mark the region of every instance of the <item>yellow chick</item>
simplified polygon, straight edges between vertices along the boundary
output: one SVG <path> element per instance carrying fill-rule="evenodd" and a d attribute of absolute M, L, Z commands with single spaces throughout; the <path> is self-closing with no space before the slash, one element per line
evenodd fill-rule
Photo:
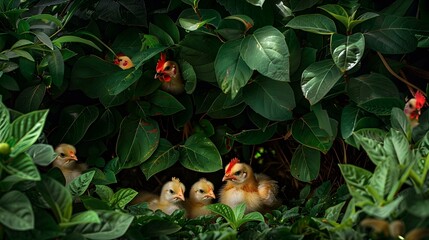
<path fill-rule="evenodd" d="M 195 218 L 199 216 L 206 215 L 210 214 L 212 212 L 204 207 L 212 203 L 210 202 L 216 198 L 214 192 L 214 185 L 209 181 L 202 177 L 199 181 L 195 182 L 191 188 L 189 195 L 189 199 L 185 203 L 185 207 L 188 218 Z"/>
<path fill-rule="evenodd" d="M 88 169 L 87 164 L 83 163 L 81 164 L 77 163 L 78 159 L 76 156 L 76 148 L 72 145 L 63 143 L 57 146 L 55 151 L 58 155 L 51 165 L 54 167 L 58 167 L 64 175 L 66 181 L 66 185 L 70 183 L 74 179 L 82 174 L 82 172 Z"/>

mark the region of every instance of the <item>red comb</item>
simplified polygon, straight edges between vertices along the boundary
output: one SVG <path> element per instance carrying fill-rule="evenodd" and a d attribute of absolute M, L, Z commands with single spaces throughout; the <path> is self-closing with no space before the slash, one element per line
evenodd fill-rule
<path fill-rule="evenodd" d="M 166 61 L 166 57 L 165 53 L 161 53 L 160 59 L 158 61 L 156 67 L 156 72 L 159 73 L 163 70 L 163 65 L 164 65 Z"/>
<path fill-rule="evenodd" d="M 426 101 L 425 96 L 419 91 L 417 91 L 415 95 L 416 103 L 416 109 L 421 109 L 424 105 Z"/>
<path fill-rule="evenodd" d="M 226 173 L 228 174 L 230 173 L 232 169 L 235 164 L 240 162 L 241 161 L 237 158 L 233 158 L 230 162 L 228 168 L 226 169 Z"/>

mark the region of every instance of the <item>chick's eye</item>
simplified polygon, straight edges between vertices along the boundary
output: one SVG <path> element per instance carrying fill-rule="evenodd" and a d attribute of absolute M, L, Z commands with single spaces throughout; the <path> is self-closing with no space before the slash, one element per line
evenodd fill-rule
<path fill-rule="evenodd" d="M 174 194 L 174 191 L 171 189 L 169 189 L 169 193 Z"/>
<path fill-rule="evenodd" d="M 170 66 L 166 66 L 164 70 L 167 71 L 168 71 L 172 68 Z"/>
<path fill-rule="evenodd" d="M 233 174 L 237 176 L 240 175 L 241 175 L 242 172 L 240 171 L 238 171 Z"/>
<path fill-rule="evenodd" d="M 63 153 L 60 153 L 61 158 L 62 157 L 63 157 L 67 156 Z"/>
<path fill-rule="evenodd" d="M 200 193 L 204 193 L 204 190 L 200 189 L 199 190 Z"/>

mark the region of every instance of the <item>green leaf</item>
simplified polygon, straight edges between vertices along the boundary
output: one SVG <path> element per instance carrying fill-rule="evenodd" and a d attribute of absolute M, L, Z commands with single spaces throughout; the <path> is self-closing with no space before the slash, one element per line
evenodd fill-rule
<path fill-rule="evenodd" d="M 351 195 L 359 202 L 365 202 L 370 201 L 371 198 L 367 191 L 366 192 L 365 186 L 368 185 L 372 176 L 372 173 L 362 168 L 349 164 L 339 164 L 340 169 L 342 174 L 345 179 L 348 188 Z"/>
<path fill-rule="evenodd" d="M 284 121 L 292 119 L 292 110 L 296 107 L 295 102 L 294 93 L 292 89 L 288 83 L 284 82 L 274 81 L 266 77 L 259 77 L 253 82 L 244 88 L 243 95 L 246 103 L 256 112 L 266 118 L 273 121 Z"/>
<path fill-rule="evenodd" d="M 230 96 L 226 94 L 222 93 L 221 93 L 210 103 L 212 103 L 210 107 L 207 111 L 207 114 L 211 117 L 215 119 L 217 119 L 230 118 L 238 115 L 242 112 L 243 112 L 246 106 L 247 105 L 242 102 L 242 98 L 238 96 L 231 102 Z"/>
<path fill-rule="evenodd" d="M 89 40 L 77 36 L 67 35 L 63 35 L 65 36 L 61 36 L 51 42 L 61 48 L 61 44 L 73 42 L 80 43 L 90 46 L 95 49 L 101 52 L 102 51 L 96 44 Z"/>
<path fill-rule="evenodd" d="M 51 54 L 47 56 L 48 66 L 52 81 L 53 84 L 58 87 L 62 86 L 63 82 L 64 74 L 64 60 L 62 55 L 60 51 L 56 46 L 51 53 Z"/>
<path fill-rule="evenodd" d="M 32 55 L 28 52 L 23 50 L 16 49 L 11 51 L 16 54 L 16 55 L 24 58 L 28 60 L 33 62 L 35 61 Z"/>
<path fill-rule="evenodd" d="M 273 124 L 267 128 L 266 130 L 258 129 L 243 130 L 239 132 L 234 134 L 230 133 L 227 133 L 227 137 L 228 137 L 236 141 L 246 145 L 254 145 L 261 144 L 269 140 L 275 133 L 277 129 L 277 124 Z"/>
<path fill-rule="evenodd" d="M 54 150 L 52 146 L 47 144 L 33 144 L 27 151 L 27 153 L 33 160 L 37 165 L 43 166 L 47 166 L 53 162 L 57 156 L 58 154 L 54 152 Z"/>
<path fill-rule="evenodd" d="M 110 202 L 111 198 L 112 199 L 114 194 L 113 190 L 109 187 L 104 185 L 96 185 L 96 187 L 95 191 L 97 194 L 101 199 L 102 200 L 106 202 Z"/>
<path fill-rule="evenodd" d="M 46 33 L 39 31 L 37 32 L 32 32 L 37 38 L 37 39 L 51 50 L 54 50 L 54 47 L 50 38 Z"/>
<path fill-rule="evenodd" d="M 194 8 L 196 8 L 198 6 L 199 0 L 183 0 L 181 1 L 189 5 Z"/>
<path fill-rule="evenodd" d="M 391 113 L 391 109 L 394 108 L 400 108 L 404 106 L 404 102 L 401 99 L 397 98 L 388 97 L 386 98 L 379 98 L 370 100 L 360 104 L 358 106 L 363 109 L 376 115 L 381 116 L 389 116 Z"/>
<path fill-rule="evenodd" d="M 31 202 L 26 195 L 18 191 L 13 190 L 6 193 L 0 197 L 0 213 L 1 217 L 0 219 L 0 223 L 8 228 L 19 231 L 31 230 L 34 229 L 35 223 L 34 215 Z"/>
<path fill-rule="evenodd" d="M 188 31 L 194 31 L 199 29 L 204 26 L 211 21 L 215 19 L 213 18 L 201 21 L 196 19 L 180 18 L 179 19 L 179 23 L 181 27 Z"/>
<path fill-rule="evenodd" d="M 410 7 L 413 3 L 413 0 L 396 0 L 381 11 L 381 13 L 382 13 L 386 15 L 391 15 L 402 16 L 406 15 L 406 14 Z"/>
<path fill-rule="evenodd" d="M 344 201 L 337 204 L 326 209 L 325 212 L 324 218 L 330 221 L 337 222 L 339 217 L 341 213 L 341 211 L 344 206 L 346 202 L 347 201 Z"/>
<path fill-rule="evenodd" d="M 161 138 L 158 147 L 151 157 L 147 161 L 143 162 L 140 166 L 141 171 L 143 172 L 147 180 L 154 175 L 164 170 L 169 168 L 175 164 L 179 158 L 179 153 L 171 143 L 167 139 Z"/>
<path fill-rule="evenodd" d="M 395 163 L 395 167 L 397 163 L 401 165 L 408 165 L 409 163 L 410 155 L 411 157 L 410 145 L 405 135 L 397 130 L 391 128 L 389 133 L 388 135 L 384 140 L 384 148 L 386 152 L 386 155 L 389 156 L 389 159 L 394 160 L 390 162 Z"/>
<path fill-rule="evenodd" d="M 112 207 L 115 208 L 121 209 L 123 210 L 128 203 L 131 202 L 138 193 L 138 192 L 130 188 L 121 188 L 116 192 L 114 193 L 109 202 Z"/>
<path fill-rule="evenodd" d="M 251 212 L 247 214 L 242 218 L 236 218 L 239 220 L 236 223 L 237 226 L 241 226 L 243 224 L 251 221 L 255 221 L 264 222 L 265 220 L 264 216 L 259 212 Z"/>
<path fill-rule="evenodd" d="M 80 212 L 78 213 L 73 215 L 70 220 L 70 222 L 61 223 L 60 226 L 65 228 L 80 224 L 84 224 L 93 223 L 100 224 L 101 222 L 99 217 L 98 216 L 97 212 L 96 212 L 92 210 L 86 210 L 88 211 Z"/>
<path fill-rule="evenodd" d="M 254 22 L 253 19 L 246 15 L 232 15 L 224 18 L 225 19 L 230 19 L 239 21 L 243 23 L 245 28 L 245 32 L 254 26 Z"/>
<path fill-rule="evenodd" d="M 69 222 L 72 214 L 72 198 L 70 193 L 62 184 L 55 180 L 49 177 L 44 176 L 41 181 L 37 182 L 37 189 L 41 194 L 43 198 L 52 210 L 56 218 L 59 223 Z"/>
<path fill-rule="evenodd" d="M 10 49 L 12 50 L 15 49 L 26 46 L 35 44 L 31 41 L 25 39 L 21 39 L 19 40 L 12 45 Z"/>
<path fill-rule="evenodd" d="M 325 153 L 330 149 L 332 145 L 336 135 L 336 127 L 337 123 L 331 120 L 332 131 L 335 135 L 330 135 L 324 130 L 319 127 L 319 123 L 316 115 L 312 112 L 305 115 L 297 120 L 292 124 L 292 135 L 295 140 L 308 147 L 313 148 Z"/>
<path fill-rule="evenodd" d="M 8 139 L 10 135 L 11 126 L 10 121 L 10 116 L 8 108 L 3 104 L 2 100 L 2 96 L 0 94 L 0 142 L 6 142 Z"/>
<path fill-rule="evenodd" d="M 178 232 L 182 227 L 174 221 L 154 218 L 148 221 L 139 228 L 140 232 L 144 233 L 145 238 L 146 237 L 155 238 L 162 238 L 162 236 L 164 236 Z"/>
<path fill-rule="evenodd" d="M 31 86 L 26 88 L 22 90 L 16 99 L 15 105 L 15 109 L 24 113 L 28 113 L 32 111 L 38 110 L 42 102 L 46 92 L 46 88 L 45 84 L 36 84 L 38 85 Z"/>
<path fill-rule="evenodd" d="M 105 79 L 107 91 L 109 95 L 116 95 L 120 93 L 125 90 L 137 81 L 142 75 L 142 71 L 136 68 L 135 69 L 131 68 L 123 71 L 116 72 L 109 76 Z"/>
<path fill-rule="evenodd" d="M 211 25 L 215 28 L 217 28 L 221 19 L 221 16 L 219 12 L 213 9 L 198 9 L 198 13 L 197 15 L 194 9 L 187 8 L 181 12 L 178 18 L 178 21 L 181 26 L 186 30 L 190 31 L 194 31 L 201 28 L 202 27 L 207 24 Z M 206 31 L 205 29 L 201 29 L 201 31 Z"/>
<path fill-rule="evenodd" d="M 267 26 L 258 29 L 251 35 L 246 36 L 241 44 L 240 55 L 250 68 L 259 72 L 263 75 L 279 81 L 289 81 L 289 51 L 283 34 L 275 28 L 271 26 Z"/>
<path fill-rule="evenodd" d="M 100 220 L 100 223 L 93 223 L 79 224 L 73 227 L 71 227 L 71 231 L 80 233 L 86 238 L 103 240 L 108 239 L 115 239 L 121 237 L 128 229 L 134 218 L 132 215 L 120 212 L 105 210 L 95 210 Z"/>
<path fill-rule="evenodd" d="M 151 115 L 171 115 L 181 111 L 185 109 L 185 107 L 174 97 L 170 94 L 164 91 L 158 90 L 148 96 L 147 100 L 151 103 L 150 111 Z"/>
<path fill-rule="evenodd" d="M 327 17 L 323 15 L 319 14 L 307 14 L 305 15 L 301 15 L 294 18 L 289 21 L 286 25 L 286 27 L 288 27 L 305 31 L 312 32 L 318 34 L 329 35 L 337 32 L 337 30 L 334 21 Z"/>
<path fill-rule="evenodd" d="M 182 77 L 185 82 L 185 87 L 184 87 L 187 94 L 192 94 L 195 90 L 197 86 L 197 79 L 196 74 L 192 65 L 185 61 L 181 61 L 180 64 L 181 69 Z"/>
<path fill-rule="evenodd" d="M 365 48 L 365 40 L 363 34 L 359 33 L 356 33 L 352 35 L 346 36 L 339 34 L 333 34 L 331 38 L 331 54 L 334 61 L 337 66 L 342 72 L 349 71 L 359 63 L 363 55 Z"/>
<path fill-rule="evenodd" d="M 150 157 L 156 149 L 159 143 L 160 134 L 159 131 L 158 123 L 151 119 L 141 119 L 127 115 L 122 121 L 120 127 L 119 135 L 117 139 L 116 151 L 119 157 L 119 160 L 124 169 L 140 165 Z"/>
<path fill-rule="evenodd" d="M 383 75 L 375 73 L 370 74 L 362 75 L 356 78 L 352 78 L 347 85 L 346 89 L 350 99 L 359 105 L 371 100 L 379 98 L 399 98 L 399 94 L 398 90 L 395 85 L 390 79 Z"/>
<path fill-rule="evenodd" d="M 424 24 L 417 21 L 416 18 L 406 17 L 400 17 L 392 15 L 387 15 L 385 16 L 380 16 L 367 21 L 361 26 L 365 36 L 367 47 L 384 54 L 402 54 L 411 52 L 415 50 L 417 46 L 417 40 L 414 35 L 419 30 L 423 29 Z"/>
<path fill-rule="evenodd" d="M 169 46 L 174 45 L 174 41 L 168 33 L 158 26 L 151 23 L 149 25 L 149 34 L 157 36 L 160 42 L 161 43 L 166 46 Z"/>
<path fill-rule="evenodd" d="M 164 30 L 170 36 L 174 43 L 178 43 L 180 40 L 180 34 L 178 29 L 177 26 L 168 15 L 161 14 L 157 14 L 155 15 L 154 16 L 154 24 Z"/>
<path fill-rule="evenodd" d="M 93 169 L 92 171 L 86 172 L 82 174 L 76 178 L 71 181 L 66 187 L 70 192 L 73 199 L 79 196 L 80 196 L 85 193 L 85 192 L 88 188 L 95 174 L 95 172 Z"/>
<path fill-rule="evenodd" d="M 65 142 L 71 144 L 75 144 L 79 142 L 83 138 L 91 124 L 98 118 L 99 112 L 97 107 L 93 106 L 72 105 L 66 107 L 61 111 L 60 118 L 59 128 L 55 134 L 55 139 L 57 143 Z"/>
<path fill-rule="evenodd" d="M 316 150 L 300 145 L 295 151 L 292 157 L 291 161 L 290 170 L 293 177 L 301 181 L 305 182 L 309 182 L 317 178 L 319 174 L 320 166 L 320 152 Z"/>
<path fill-rule="evenodd" d="M 347 12 L 341 5 L 335 4 L 327 4 L 325 5 L 317 7 L 328 13 L 343 24 L 346 28 L 349 26 L 349 20 L 350 22 L 349 16 Z M 351 29 L 346 29 L 349 30 Z"/>
<path fill-rule="evenodd" d="M 207 209 L 216 214 L 218 214 L 225 218 L 231 226 L 235 229 L 239 228 L 237 227 L 239 226 L 235 226 L 235 224 L 237 220 L 233 211 L 232 208 L 227 205 L 220 203 L 214 203 L 216 204 L 211 204 L 206 206 Z"/>
<path fill-rule="evenodd" d="M 384 162 L 379 164 L 375 169 L 373 175 L 370 180 L 369 186 L 373 187 L 376 193 L 383 199 L 389 194 L 395 185 L 397 185 L 400 177 L 400 170 L 397 164 L 393 162 L 389 161 Z"/>
<path fill-rule="evenodd" d="M 308 9 L 312 7 L 318 3 L 320 2 L 317 0 L 290 0 L 290 6 L 293 11 L 296 12 Z"/>
<path fill-rule="evenodd" d="M 246 0 L 247 2 L 255 6 L 261 7 L 261 9 L 263 5 L 265 1 L 266 0 Z"/>
<path fill-rule="evenodd" d="M 202 135 L 198 134 L 194 134 L 188 138 L 185 142 L 185 144 L 180 146 L 180 162 L 184 167 L 194 171 L 201 172 L 213 172 L 222 169 L 222 160 L 220 155 L 216 147 L 210 139 Z"/>
<path fill-rule="evenodd" d="M 302 90 L 304 95 L 309 101 L 312 106 L 324 98 L 325 96 L 334 86 L 340 79 L 343 75 L 332 60 L 326 59 L 312 64 L 306 68 L 302 74 L 301 85 Z"/>
<path fill-rule="evenodd" d="M 228 41 L 221 46 L 215 60 L 214 64 L 216 76 L 218 84 L 224 93 L 231 93 L 232 98 L 235 98 L 241 88 L 246 85 L 250 78 L 253 72 L 247 65 L 244 61 L 240 55 L 240 51 L 243 40 L 239 39 L 239 40 Z"/>
<path fill-rule="evenodd" d="M 359 108 L 352 104 L 350 104 L 345 106 L 342 110 L 341 119 L 340 124 L 341 122 L 341 129 L 342 139 L 346 139 L 352 135 L 352 134 L 355 130 L 359 120 L 360 115 L 362 114 L 360 108 Z"/>
<path fill-rule="evenodd" d="M 21 116 L 14 120 L 11 125 L 11 135 L 17 139 L 15 145 L 12 146 L 12 151 L 10 155 L 11 157 L 15 157 L 19 154 L 27 150 L 30 146 L 36 142 L 43 129 L 47 115 L 48 115 L 48 110 L 38 110 L 40 111 L 35 111 Z"/>
<path fill-rule="evenodd" d="M 387 153 L 383 147 L 383 141 L 386 136 L 386 132 L 380 129 L 374 129 L 362 129 L 355 132 L 353 134 L 358 142 L 365 150 L 367 154 L 374 164 L 378 164 L 387 160 L 388 156 Z"/>
<path fill-rule="evenodd" d="M 355 20 L 351 20 L 349 24 L 350 24 L 349 29 L 351 30 L 357 25 L 361 23 L 371 19 L 379 16 L 379 14 L 371 12 L 366 12 L 361 15 Z"/>
<path fill-rule="evenodd" d="M 60 28 L 64 27 L 63 26 L 62 23 L 59 19 L 55 17 L 50 14 L 36 14 L 38 15 L 33 15 L 27 18 L 27 21 L 31 24 L 34 20 L 37 24 L 41 19 L 44 23 L 53 23 L 59 27 Z"/>

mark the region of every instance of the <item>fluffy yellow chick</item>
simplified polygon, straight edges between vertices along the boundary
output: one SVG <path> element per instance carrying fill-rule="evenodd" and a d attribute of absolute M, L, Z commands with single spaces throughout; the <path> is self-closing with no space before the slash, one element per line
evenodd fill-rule
<path fill-rule="evenodd" d="M 185 201 L 184 192 L 185 192 L 185 188 L 184 184 L 180 182 L 178 178 L 173 177 L 172 180 L 164 184 L 161 191 L 160 196 L 150 193 L 145 192 L 141 192 L 131 201 L 130 206 L 142 202 L 147 202 L 150 209 L 154 211 L 158 209 L 169 215 L 173 213 L 175 210 L 183 208 L 180 203 Z"/>
<path fill-rule="evenodd" d="M 233 208 L 244 202 L 246 207 L 246 213 L 255 211 L 264 212 L 278 206 L 280 203 L 276 196 L 278 192 L 278 186 L 276 181 L 272 180 L 267 176 L 262 174 L 254 174 L 252 169 L 248 164 L 240 163 L 238 158 L 234 158 L 225 168 L 225 174 L 222 180 L 228 182 L 220 189 L 220 202 Z"/>
<path fill-rule="evenodd" d="M 214 185 L 209 181 L 202 177 L 199 181 L 195 182 L 191 188 L 189 195 L 189 199 L 185 203 L 185 207 L 188 218 L 195 218 L 199 216 L 206 215 L 212 213 L 204 207 L 210 204 L 212 200 L 216 198 L 214 192 Z"/>
<path fill-rule="evenodd" d="M 57 146 L 55 151 L 58 155 L 51 165 L 54 167 L 58 167 L 64 175 L 66 181 L 66 185 L 70 183 L 74 179 L 82 174 L 82 172 L 88 169 L 87 164 L 83 163 L 81 164 L 77 163 L 78 159 L 76 156 L 76 148 L 72 145 L 63 143 Z"/>
<path fill-rule="evenodd" d="M 134 67 L 134 65 L 131 59 L 127 56 L 121 53 L 120 53 L 118 54 L 117 54 L 114 60 L 114 64 L 117 65 L 124 70 Z"/>

